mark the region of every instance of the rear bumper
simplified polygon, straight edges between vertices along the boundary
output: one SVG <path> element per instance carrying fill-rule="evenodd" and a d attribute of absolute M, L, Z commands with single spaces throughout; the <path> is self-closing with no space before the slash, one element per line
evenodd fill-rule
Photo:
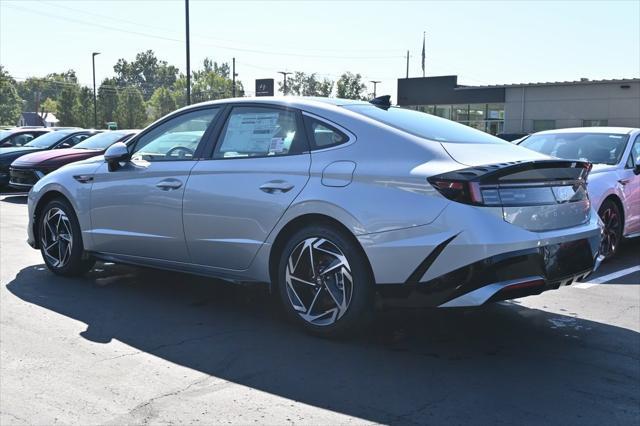
<path fill-rule="evenodd" d="M 406 307 L 463 307 L 478 306 L 491 302 L 539 294 L 545 291 L 559 288 L 585 278 L 599 266 L 597 254 L 600 238 L 594 237 L 501 254 L 480 260 L 428 281 L 414 284 L 394 285 L 378 285 L 378 292 L 381 297 L 383 306 Z"/>

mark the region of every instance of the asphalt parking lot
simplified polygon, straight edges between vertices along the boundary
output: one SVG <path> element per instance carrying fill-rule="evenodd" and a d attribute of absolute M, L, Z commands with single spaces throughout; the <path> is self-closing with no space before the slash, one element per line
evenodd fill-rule
<path fill-rule="evenodd" d="M 0 424 L 124 424 L 213 423 L 398 424 L 640 424 L 640 240 L 626 242 L 618 259 L 606 264 L 585 283 L 536 296 L 469 310 L 392 311 L 379 313 L 374 325 L 365 334 L 349 341 L 332 341 L 309 337 L 287 323 L 264 289 L 232 286 L 199 277 L 100 263 L 83 279 L 64 279 L 47 272 L 39 253 L 26 245 L 26 197 L 0 195 Z"/>

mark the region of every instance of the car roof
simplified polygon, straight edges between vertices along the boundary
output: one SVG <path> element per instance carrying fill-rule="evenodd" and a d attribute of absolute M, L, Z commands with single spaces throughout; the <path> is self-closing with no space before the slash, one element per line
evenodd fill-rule
<path fill-rule="evenodd" d="M 625 134 L 629 134 L 640 129 L 627 127 L 580 127 L 578 128 L 568 128 L 548 130 L 535 133 L 536 134 L 550 134 L 573 133 L 587 133 L 591 134 L 596 133 L 608 133 Z"/>
<path fill-rule="evenodd" d="M 368 102 L 355 100 L 337 98 L 315 97 L 279 96 L 271 97 L 253 97 L 231 98 L 209 101 L 191 105 L 185 108 L 208 105 L 242 103 L 254 103 L 258 104 L 262 103 L 267 104 L 293 107 L 298 108 L 304 108 L 305 106 L 314 107 L 321 105 L 329 105 L 338 106 L 359 104 L 366 105 L 372 105 Z"/>

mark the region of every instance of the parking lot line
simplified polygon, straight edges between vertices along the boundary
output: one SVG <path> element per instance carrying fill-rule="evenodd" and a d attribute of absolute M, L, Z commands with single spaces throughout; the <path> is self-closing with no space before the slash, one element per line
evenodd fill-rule
<path fill-rule="evenodd" d="M 640 266 L 635 266 L 617 271 L 597 278 L 588 282 L 574 284 L 573 287 L 583 289 L 589 288 L 594 286 L 600 284 L 607 282 L 620 277 L 628 275 L 635 272 L 640 271 Z"/>

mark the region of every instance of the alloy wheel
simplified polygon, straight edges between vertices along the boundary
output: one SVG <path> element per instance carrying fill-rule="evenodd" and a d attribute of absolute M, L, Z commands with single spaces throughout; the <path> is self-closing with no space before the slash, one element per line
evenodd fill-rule
<path fill-rule="evenodd" d="M 41 244 L 44 254 L 53 267 L 58 268 L 62 268 L 68 263 L 72 253 L 73 241 L 72 228 L 69 219 L 62 209 L 55 207 L 47 211 L 42 221 Z"/>
<path fill-rule="evenodd" d="M 299 316 L 309 323 L 318 326 L 328 326 L 333 324 L 341 318 L 347 311 L 351 302 L 353 291 L 353 279 L 350 266 L 344 253 L 333 243 L 326 238 L 312 237 L 302 241 L 293 249 L 288 259 L 285 276 L 286 287 L 288 298 L 292 306 Z"/>
<path fill-rule="evenodd" d="M 600 216 L 604 226 L 601 242 L 600 250 L 600 254 L 606 257 L 608 257 L 614 254 L 620 241 L 619 231 L 620 225 L 620 218 L 616 209 L 608 205 L 601 213 Z"/>

